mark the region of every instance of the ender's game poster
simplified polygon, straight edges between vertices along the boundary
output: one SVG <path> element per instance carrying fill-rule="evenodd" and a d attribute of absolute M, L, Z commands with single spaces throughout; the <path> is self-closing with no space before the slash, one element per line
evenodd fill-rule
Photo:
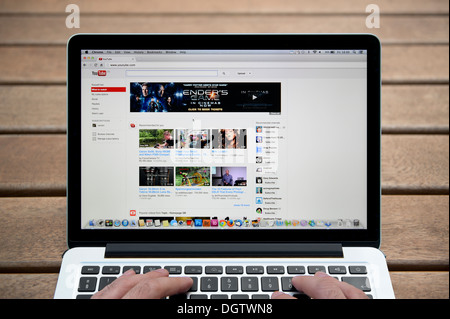
<path fill-rule="evenodd" d="M 281 83 L 271 83 L 267 82 L 253 83 L 179 83 L 133 82 L 130 85 L 130 112 L 273 112 L 277 113 L 281 112 Z"/>

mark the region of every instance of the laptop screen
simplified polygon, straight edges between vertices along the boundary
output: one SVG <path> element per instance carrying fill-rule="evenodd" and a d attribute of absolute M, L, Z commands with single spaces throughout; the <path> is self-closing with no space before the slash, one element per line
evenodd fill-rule
<path fill-rule="evenodd" d="M 81 229 L 124 230 L 190 230 L 243 231 L 274 230 L 367 229 L 367 51 L 363 49 L 305 49 L 294 47 L 285 50 L 215 50 L 169 49 L 165 50 L 81 49 Z"/>

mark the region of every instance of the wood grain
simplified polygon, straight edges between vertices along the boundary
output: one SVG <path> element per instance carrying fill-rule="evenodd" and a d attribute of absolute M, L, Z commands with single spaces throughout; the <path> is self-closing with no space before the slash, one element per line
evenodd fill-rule
<path fill-rule="evenodd" d="M 66 137 L 63 135 L 28 135 L 24 136 L 18 135 L 2 135 L 0 138 L 0 148 L 2 151 L 0 154 L 0 192 L 1 196 L 45 196 L 49 194 L 59 196 L 65 195 L 66 179 Z"/>
<path fill-rule="evenodd" d="M 58 277 L 58 273 L 54 273 L 50 274 L 0 274 L 0 299 L 53 299 L 54 293 Z"/>
<path fill-rule="evenodd" d="M 25 85 L 21 86 L 0 86 L 0 133 L 65 133 L 67 128 L 66 119 L 66 87 L 61 85 L 55 86 L 40 86 Z"/>
<path fill-rule="evenodd" d="M 413 86 L 403 85 L 384 85 L 382 88 L 382 130 L 383 134 L 406 134 L 410 133 L 415 134 L 449 134 L 449 89 L 448 85 L 417 85 Z"/>
<path fill-rule="evenodd" d="M 393 286 L 395 295 L 397 299 L 449 299 L 449 272 L 390 272 L 392 284 Z"/>
<path fill-rule="evenodd" d="M 421 195 L 417 196 L 406 195 L 402 196 L 390 196 L 386 195 L 382 197 L 382 243 L 380 249 L 385 253 L 390 270 L 448 270 L 449 264 L 449 196 L 425 196 Z"/>
<path fill-rule="evenodd" d="M 0 234 L 0 239 L 2 243 L 0 250 L 0 271 L 5 272 L 58 272 L 62 258 L 63 252 L 67 249 L 66 228 L 66 197 L 37 197 L 13 198 L 0 198 L 0 214 L 4 222 Z"/>
<path fill-rule="evenodd" d="M 35 85 L 48 84 L 65 84 L 66 80 L 66 49 L 63 47 L 44 47 L 0 47 L 0 84 L 8 84 L 15 83 Z"/>
<path fill-rule="evenodd" d="M 449 139 L 448 135 L 384 135 L 382 138 L 382 182 L 383 194 L 409 194 L 413 193 L 422 194 L 448 194 L 449 188 Z"/>
<path fill-rule="evenodd" d="M 372 33 L 379 37 L 383 45 L 392 44 L 448 44 L 449 34 L 449 16 L 383 16 L 380 28 L 367 29 L 365 16 L 295 15 L 271 15 L 262 17 L 257 15 L 240 14 L 230 15 L 217 14 L 212 19 L 210 14 L 190 15 L 149 15 L 129 15 L 107 16 L 102 15 L 88 16 L 81 16 L 80 28 L 66 28 L 64 16 L 6 16 L 0 17 L 0 44 L 15 45 L 41 45 L 52 44 L 65 45 L 70 36 L 76 33 L 204 33 L 206 29 L 208 33 Z"/>
<path fill-rule="evenodd" d="M 404 83 L 409 84 L 440 83 L 448 84 L 448 79 L 449 61 L 448 63 L 449 50 L 449 46 L 420 46 L 413 45 L 409 46 L 391 46 L 382 48 L 382 80 L 384 84 L 400 84 Z"/>

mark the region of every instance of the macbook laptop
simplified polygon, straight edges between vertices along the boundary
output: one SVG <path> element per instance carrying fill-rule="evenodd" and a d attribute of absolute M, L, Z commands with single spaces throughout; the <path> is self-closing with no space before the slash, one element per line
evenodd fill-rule
<path fill-rule="evenodd" d="M 68 133 L 67 235 L 68 249 L 64 254 L 54 298 L 89 298 L 131 268 L 141 274 L 160 268 L 168 269 L 170 276 L 191 276 L 195 284 L 179 299 L 268 299 L 274 291 L 282 291 L 300 298 L 307 297 L 292 286 L 293 276 L 309 276 L 321 271 L 361 289 L 371 298 L 394 298 L 384 254 L 380 250 L 380 42 L 373 35 L 217 34 L 174 35 L 124 34 L 79 34 L 69 38 L 67 49 Z"/>

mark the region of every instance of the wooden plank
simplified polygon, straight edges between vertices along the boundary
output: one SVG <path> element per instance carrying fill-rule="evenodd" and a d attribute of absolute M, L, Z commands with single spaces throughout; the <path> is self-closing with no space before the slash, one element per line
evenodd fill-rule
<path fill-rule="evenodd" d="M 384 195 L 382 198 L 382 243 L 380 249 L 385 253 L 390 270 L 448 270 L 449 262 L 449 196 L 426 196 L 422 195 L 416 196 L 394 196 Z"/>
<path fill-rule="evenodd" d="M 395 295 L 397 299 L 449 299 L 449 272 L 390 272 L 392 284 L 394 288 Z M 0 274 L 0 299 L 52 299 L 57 282 L 58 274 L 54 273 L 50 274 Z"/>
<path fill-rule="evenodd" d="M 395 295 L 397 299 L 449 299 L 449 272 L 390 272 L 392 284 L 393 286 Z"/>
<path fill-rule="evenodd" d="M 2 135 L 0 139 L 0 147 L 2 151 L 0 155 L 0 196 L 38 196 L 47 195 L 60 196 L 65 194 L 66 172 L 66 137 L 62 135 L 12 135 Z M 448 194 L 449 188 L 449 139 L 448 135 L 387 135 L 382 137 L 382 185 L 384 194 Z"/>
<path fill-rule="evenodd" d="M 58 277 L 58 273 L 46 274 L 23 274 L 0 274 L 0 299 L 53 299 L 55 289 Z"/>
<path fill-rule="evenodd" d="M 391 46 L 382 48 L 382 80 L 384 84 L 419 83 L 444 83 L 448 84 L 449 60 L 448 62 L 449 50 L 449 46 L 413 46 Z"/>
<path fill-rule="evenodd" d="M 66 87 L 61 85 L 59 86 L 36 86 L 25 85 L 21 86 L 0 86 L 0 133 L 65 133 L 67 128 L 66 119 Z"/>
<path fill-rule="evenodd" d="M 206 30 L 210 33 L 353 33 L 372 33 L 378 36 L 383 44 L 448 44 L 449 34 L 449 16 L 383 16 L 379 28 L 367 29 L 365 22 L 366 16 L 340 16 L 318 15 L 299 16 L 291 15 L 250 16 L 246 14 L 232 15 L 216 15 L 212 20 L 210 15 L 157 16 L 136 16 L 132 15 L 122 16 L 81 16 L 80 28 L 66 28 L 65 16 L 0 16 L 0 44 L 6 45 L 55 44 L 64 45 L 69 37 L 76 33 L 140 33 L 144 32 L 159 33 L 202 33 Z"/>
<path fill-rule="evenodd" d="M 18 195 L 29 196 L 41 196 L 50 195 L 61 196 L 65 195 L 66 179 L 66 136 L 62 135 L 27 135 L 23 136 L 17 135 L 0 136 L 0 148 L 2 151 L 0 155 L 0 193 L 3 196 L 14 196 Z"/>
<path fill-rule="evenodd" d="M 383 82 L 399 84 L 404 83 L 443 83 L 448 84 L 449 76 L 449 45 L 415 45 L 401 46 L 391 45 L 383 48 L 382 75 Z M 0 46 L 0 84 L 64 84 L 66 80 L 66 47 L 18 46 Z"/>
<path fill-rule="evenodd" d="M 449 139 L 448 135 L 432 135 L 428 136 L 420 135 L 384 135 L 382 138 L 382 182 L 383 194 L 448 194 L 449 190 Z"/>
<path fill-rule="evenodd" d="M 386 255 L 388 265 L 391 270 L 448 270 L 449 242 L 448 222 L 449 196 L 386 196 L 382 196 L 382 244 L 381 249 Z M 60 266 L 62 253 L 66 250 L 66 197 L 12 197 L 10 198 L 0 198 L 0 213 L 2 217 L 4 228 L 0 235 L 0 272 L 57 272 Z"/>
<path fill-rule="evenodd" d="M 382 88 L 382 128 L 383 134 L 416 133 L 420 133 L 449 134 L 449 87 L 446 85 L 425 85 L 421 86 L 417 85 L 412 86 L 396 85 L 390 86 L 385 84 Z"/>
<path fill-rule="evenodd" d="M 275 2 L 268 0 L 230 0 L 226 1 L 196 0 L 173 0 L 169 2 L 149 0 L 144 6 L 141 0 L 128 0 L 125 6 L 122 0 L 100 0 L 95 1 L 85 0 L 42 0 L 38 2 L 31 0 L 3 0 L 0 4 L 0 13 L 31 14 L 65 14 L 65 9 L 68 4 L 75 3 L 79 6 L 82 14 L 124 14 L 187 14 L 200 13 L 215 14 L 219 13 L 237 14 L 264 14 L 281 13 L 308 14 L 315 13 L 338 14 L 356 14 L 367 15 L 365 11 L 367 5 L 374 2 L 370 0 L 343 0 L 339 1 L 327 0 L 304 1 L 296 0 L 280 0 Z M 444 0 L 398 0 L 394 1 L 384 0 L 377 0 L 376 4 L 379 6 L 382 14 L 444 14 L 449 12 L 448 2 Z"/>
<path fill-rule="evenodd" d="M 58 272 L 60 265 L 63 252 L 67 249 L 66 228 L 66 197 L 38 197 L 16 198 L 0 198 L 0 209 L 1 215 L 4 221 L 0 237 L 2 244 L 0 247 L 0 272 Z"/>
<path fill-rule="evenodd" d="M 8 84 L 15 83 L 35 85 L 38 84 L 65 84 L 66 80 L 66 51 L 65 47 L 52 48 L 46 47 L 0 47 L 0 75 L 0 84 Z"/>
<path fill-rule="evenodd" d="M 442 134 L 449 134 L 449 87 L 445 85 L 385 85 L 382 89 L 382 118 L 383 134 L 427 133 Z M 66 86 L 43 86 L 21 85 L 19 86 L 0 86 L 0 133 L 66 133 Z"/>

